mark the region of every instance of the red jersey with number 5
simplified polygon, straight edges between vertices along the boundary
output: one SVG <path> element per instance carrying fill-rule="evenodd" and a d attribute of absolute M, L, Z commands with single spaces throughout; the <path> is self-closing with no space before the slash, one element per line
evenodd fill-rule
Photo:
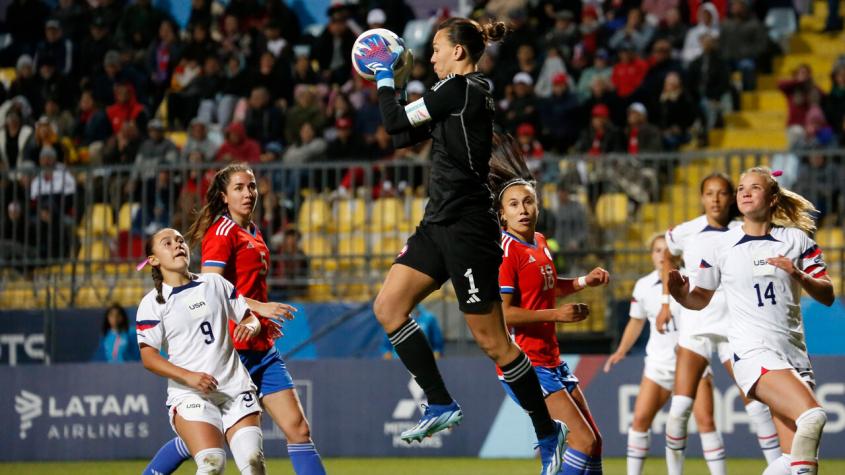
<path fill-rule="evenodd" d="M 512 294 L 512 305 L 531 310 L 542 310 L 555 308 L 557 275 L 550 252 L 544 236 L 540 233 L 535 233 L 533 243 L 527 243 L 507 232 L 502 233 L 503 260 L 499 272 L 500 294 Z M 509 327 L 516 342 L 529 358 L 534 366 L 555 367 L 560 364 L 558 343 L 556 335 L 556 324 L 552 322 L 543 322 Z"/>
<path fill-rule="evenodd" d="M 220 267 L 226 279 L 233 284 L 238 292 L 245 297 L 265 303 L 268 298 L 266 278 L 270 265 L 270 253 L 258 228 L 252 222 L 249 229 L 243 228 L 226 215 L 219 216 L 205 233 L 202 243 L 202 267 Z M 262 329 L 258 336 L 249 341 L 234 344 L 237 350 L 250 350 L 265 351 L 273 347 L 273 340 L 268 336 L 266 323 L 262 317 Z M 229 321 L 230 336 L 235 326 L 235 322 Z"/>

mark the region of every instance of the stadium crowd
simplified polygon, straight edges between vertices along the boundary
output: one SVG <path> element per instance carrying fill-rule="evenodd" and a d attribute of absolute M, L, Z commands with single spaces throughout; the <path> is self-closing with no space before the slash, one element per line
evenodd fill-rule
<path fill-rule="evenodd" d="M 140 202 L 148 221 L 135 223 L 133 231 L 143 236 L 164 225 L 187 226 L 177 219 L 202 201 L 207 182 L 193 170 L 185 176 L 157 174 L 155 166 L 239 161 L 296 165 L 321 162 L 367 161 L 380 164 L 427 159 L 430 143 L 395 151 L 381 121 L 374 84 L 354 75 L 349 54 L 358 32 L 381 25 L 400 34 L 410 28 L 430 36 L 431 25 L 451 14 L 446 8 L 431 13 L 430 21 L 415 19 L 414 11 L 403 1 L 365 1 L 331 5 L 327 24 L 308 28 L 283 0 L 231 0 L 225 4 L 204 0 L 193 0 L 185 29 L 149 0 L 59 1 L 54 9 L 41 0 L 12 0 L 5 14 L 5 45 L 0 52 L 0 67 L 14 68 L 13 80 L 0 86 L 0 159 L 4 239 L 22 241 L 27 234 L 19 222 L 45 227 L 67 222 L 67 233 L 83 218 L 74 195 L 96 193 L 92 201 L 117 204 L 129 201 Z M 491 79 L 501 125 L 517 137 L 539 178 L 558 181 L 557 170 L 542 171 L 542 159 L 547 153 L 598 156 L 608 153 L 637 154 L 677 150 L 693 141 L 706 147 L 708 130 L 724 126 L 724 114 L 739 107 L 739 92 L 754 89 L 757 73 L 770 71 L 773 57 L 782 53 L 783 32 L 763 21 L 781 14 L 797 15 L 790 1 L 721 0 L 710 2 L 671 0 L 543 0 L 538 2 L 475 0 L 469 17 L 506 19 L 511 28 L 508 40 L 483 58 L 478 67 Z M 799 68 L 792 79 L 779 83 L 789 100 L 789 134 L 797 151 L 845 145 L 845 64 L 833 65 L 833 89 L 825 92 L 815 85 L 808 67 Z M 295 249 L 296 232 L 286 226 L 295 219 L 290 195 L 315 184 L 295 172 L 281 177 L 260 176 L 259 220 L 278 245 Z M 560 230 L 571 230 L 587 211 L 568 197 L 576 186 L 587 186 L 592 202 L 604 183 L 586 183 L 582 175 L 561 184 Z M 412 101 L 436 82 L 430 63 L 431 41 L 418 42 L 407 94 Z M 796 186 L 819 177 L 829 180 L 842 177 L 841 164 L 818 154 L 795 164 Z M 98 175 L 95 190 L 84 190 L 82 177 L 65 168 L 76 164 L 124 165 L 126 171 Z M 360 168 L 320 179 L 319 188 L 344 190 L 360 183 Z M 379 193 L 394 193 L 406 184 L 417 187 L 422 179 L 382 172 Z M 68 241 L 51 237 L 39 252 L 44 256 L 69 255 Z M 561 231 L 573 248 L 584 243 L 583 233 Z M 655 199 L 654 192 L 632 195 L 637 202 Z M 166 186 L 167 180 L 186 183 L 183 187 Z M 542 229 L 554 236 L 552 220 Z M 836 204 L 817 204 L 824 213 Z M 174 131 L 186 139 L 173 143 Z M 637 180 L 656 180 L 644 172 Z M 812 199 L 811 190 L 798 190 Z"/>

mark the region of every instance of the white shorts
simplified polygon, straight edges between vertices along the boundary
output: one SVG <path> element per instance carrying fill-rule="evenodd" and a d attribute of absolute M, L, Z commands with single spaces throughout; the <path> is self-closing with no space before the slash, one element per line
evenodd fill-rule
<path fill-rule="evenodd" d="M 169 417 L 172 429 L 176 432 L 174 421 L 176 413 L 186 420 L 197 422 L 205 422 L 216 427 L 223 433 L 243 418 L 251 414 L 261 412 L 261 408 L 254 390 L 240 393 L 235 399 L 226 398 L 214 398 L 193 394 L 189 394 L 175 401 L 169 408 Z"/>
<path fill-rule="evenodd" d="M 644 371 L 643 375 L 663 388 L 670 392 L 674 392 L 674 382 L 676 369 L 675 360 L 670 361 L 656 361 L 646 357 Z M 702 379 L 709 377 L 713 374 L 712 368 L 709 364 L 702 375 Z"/>
<path fill-rule="evenodd" d="M 785 369 L 792 369 L 796 371 L 801 379 L 808 384 L 811 388 L 815 388 L 815 379 L 812 367 L 797 368 L 790 364 L 783 354 L 773 349 L 763 347 L 746 351 L 739 355 L 734 355 L 733 362 L 733 369 L 736 383 L 747 396 L 762 375 L 769 371 Z"/>
<path fill-rule="evenodd" d="M 733 354 L 726 336 L 711 334 L 698 334 L 686 335 L 682 334 L 679 338 L 678 345 L 688 350 L 692 351 L 710 361 L 711 357 L 714 352 L 718 355 L 719 361 L 723 363 L 730 360 Z"/>

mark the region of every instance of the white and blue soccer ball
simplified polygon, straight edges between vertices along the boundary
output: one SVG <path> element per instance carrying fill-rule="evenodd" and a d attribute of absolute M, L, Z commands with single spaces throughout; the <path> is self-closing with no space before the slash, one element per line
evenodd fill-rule
<path fill-rule="evenodd" d="M 404 41 L 400 37 L 390 30 L 382 28 L 374 28 L 366 31 L 360 34 L 353 45 L 352 52 L 352 64 L 357 73 L 363 78 L 370 81 L 375 81 L 375 73 L 366 66 L 375 59 L 384 61 L 388 61 L 393 53 L 397 53 L 402 51 L 404 47 Z M 393 66 L 394 71 L 398 71 L 405 67 L 403 56 L 400 56 Z"/>

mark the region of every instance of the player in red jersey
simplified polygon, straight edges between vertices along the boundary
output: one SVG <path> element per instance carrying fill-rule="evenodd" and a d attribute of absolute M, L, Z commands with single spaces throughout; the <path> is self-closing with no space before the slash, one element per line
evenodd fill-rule
<path fill-rule="evenodd" d="M 262 329 L 258 336 L 249 341 L 234 344 L 241 360 L 258 388 L 261 404 L 285 435 L 292 465 L 297 475 L 323 475 L 326 471 L 311 439 L 310 428 L 290 375 L 274 344 L 273 334 L 265 330 L 264 317 L 291 319 L 295 308 L 283 303 L 268 302 L 266 276 L 270 267 L 270 253 L 258 228 L 251 218 L 258 199 L 256 179 L 251 169 L 244 164 L 234 163 L 217 172 L 206 196 L 206 205 L 201 209 L 197 219 L 188 230 L 187 237 L 192 244 L 202 241 L 202 273 L 220 273 L 233 284 L 262 322 Z M 163 473 L 173 473 L 154 466 L 155 458 L 149 467 Z"/>
<path fill-rule="evenodd" d="M 499 205 L 499 215 L 503 230 L 502 245 L 504 255 L 499 274 L 500 289 L 506 322 L 516 342 L 529 358 L 540 381 L 547 407 L 552 418 L 563 421 L 569 429 L 561 474 L 602 474 L 600 432 L 591 414 L 585 398 L 567 364 L 561 361 L 555 324 L 585 320 L 589 313 L 588 305 L 582 303 L 566 304 L 556 308 L 556 298 L 576 292 L 586 287 L 606 284 L 610 278 L 608 272 L 600 268 L 593 269 L 588 275 L 573 279 L 558 278 L 549 248 L 543 235 L 535 231 L 538 217 L 537 195 L 530 174 L 512 137 L 497 134 L 494 138 L 494 147 L 490 165 L 490 181 Z M 507 385 L 503 385 L 507 393 L 515 400 Z"/>

